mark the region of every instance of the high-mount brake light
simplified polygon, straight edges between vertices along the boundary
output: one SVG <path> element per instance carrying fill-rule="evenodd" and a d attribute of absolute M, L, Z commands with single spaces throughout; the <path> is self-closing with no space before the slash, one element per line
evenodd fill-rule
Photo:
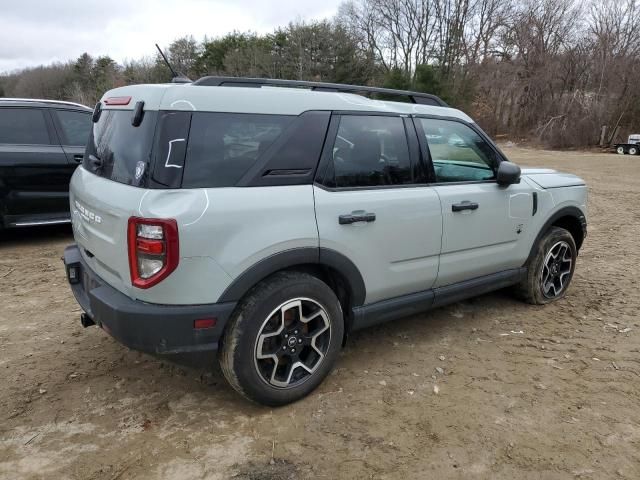
<path fill-rule="evenodd" d="M 164 279 L 177 268 L 179 260 L 179 239 L 177 223 L 175 219 L 151 219 L 136 217 L 130 217 L 128 223 L 128 245 L 129 263 L 132 285 L 138 288 L 144 289 L 152 287 Z"/>
<path fill-rule="evenodd" d="M 104 102 L 105 105 L 116 106 L 123 106 L 128 105 L 131 101 L 131 96 L 123 96 L 119 97 L 110 97 L 105 99 Z"/>

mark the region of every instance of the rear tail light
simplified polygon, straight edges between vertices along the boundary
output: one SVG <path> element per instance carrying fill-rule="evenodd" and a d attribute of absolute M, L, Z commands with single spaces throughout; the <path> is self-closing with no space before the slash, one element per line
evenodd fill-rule
<path fill-rule="evenodd" d="M 128 245 L 130 274 L 133 286 L 144 289 L 154 286 L 165 278 L 177 268 L 179 257 L 179 247 L 177 222 L 172 219 L 148 219 L 136 217 L 130 217 L 128 223 Z"/>

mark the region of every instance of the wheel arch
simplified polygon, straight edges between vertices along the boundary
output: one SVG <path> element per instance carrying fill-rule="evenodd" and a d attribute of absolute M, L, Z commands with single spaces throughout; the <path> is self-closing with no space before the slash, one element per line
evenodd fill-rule
<path fill-rule="evenodd" d="M 332 249 L 307 247 L 291 249 L 266 257 L 247 269 L 241 274 L 227 287 L 218 300 L 218 303 L 238 301 L 252 288 L 261 281 L 273 274 L 285 270 L 295 270 L 304 271 L 318 277 L 330 286 L 340 300 L 346 317 L 351 315 L 351 308 L 363 305 L 366 294 L 365 284 L 362 275 L 359 270 L 351 260 L 342 254 Z"/>
<path fill-rule="evenodd" d="M 578 251 L 581 247 L 587 234 L 587 228 L 586 217 L 583 211 L 574 206 L 569 206 L 562 208 L 549 217 L 535 238 L 525 265 L 529 264 L 530 260 L 535 254 L 536 247 L 543 236 L 553 227 L 560 227 L 565 229 L 570 232 L 574 240 Z"/>

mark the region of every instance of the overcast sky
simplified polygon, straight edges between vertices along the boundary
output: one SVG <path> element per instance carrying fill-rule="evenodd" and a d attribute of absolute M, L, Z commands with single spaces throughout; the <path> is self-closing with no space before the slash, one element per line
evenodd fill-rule
<path fill-rule="evenodd" d="M 108 55 L 120 62 L 154 54 L 154 42 L 165 46 L 178 37 L 191 34 L 199 41 L 206 35 L 210 37 L 221 35 L 234 30 L 265 33 L 296 19 L 308 20 L 332 17 L 342 0 L 278 0 L 274 2 L 254 0 L 15 0 L 0 0 L 0 73 L 31 66 L 73 59 L 85 52 L 95 56 Z"/>

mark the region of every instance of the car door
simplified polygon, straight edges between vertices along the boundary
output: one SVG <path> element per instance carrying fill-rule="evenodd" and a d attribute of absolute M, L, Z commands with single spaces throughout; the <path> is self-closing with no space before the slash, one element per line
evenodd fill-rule
<path fill-rule="evenodd" d="M 30 107 L 1 107 L 0 112 L 0 202 L 5 223 L 19 225 L 69 219 L 67 158 L 57 140 L 56 135 L 47 112 L 43 109 Z"/>
<path fill-rule="evenodd" d="M 434 189 L 426 184 L 424 174 L 419 162 L 419 149 L 414 128 L 409 119 L 390 115 L 369 115 L 360 113 L 333 115 L 330 125 L 317 181 L 314 187 L 316 214 L 321 252 L 325 249 L 337 251 L 351 260 L 361 273 L 365 283 L 367 304 L 412 293 L 430 290 L 437 277 L 442 228 L 440 201 Z"/>
<path fill-rule="evenodd" d="M 91 110 L 52 109 L 51 112 L 56 129 L 64 152 L 67 157 L 70 166 L 69 171 L 72 174 L 76 166 L 82 163 L 84 153 L 92 126 L 91 115 Z"/>
<path fill-rule="evenodd" d="M 533 205 L 532 188 L 524 182 L 506 187 L 499 186 L 496 181 L 497 166 L 502 159 L 499 153 L 476 128 L 461 121 L 446 118 L 414 118 L 423 151 L 429 160 L 434 189 L 439 196 L 442 210 L 443 232 L 439 272 L 435 287 L 444 286 L 522 266 L 525 260 L 518 245 L 530 223 Z"/>

